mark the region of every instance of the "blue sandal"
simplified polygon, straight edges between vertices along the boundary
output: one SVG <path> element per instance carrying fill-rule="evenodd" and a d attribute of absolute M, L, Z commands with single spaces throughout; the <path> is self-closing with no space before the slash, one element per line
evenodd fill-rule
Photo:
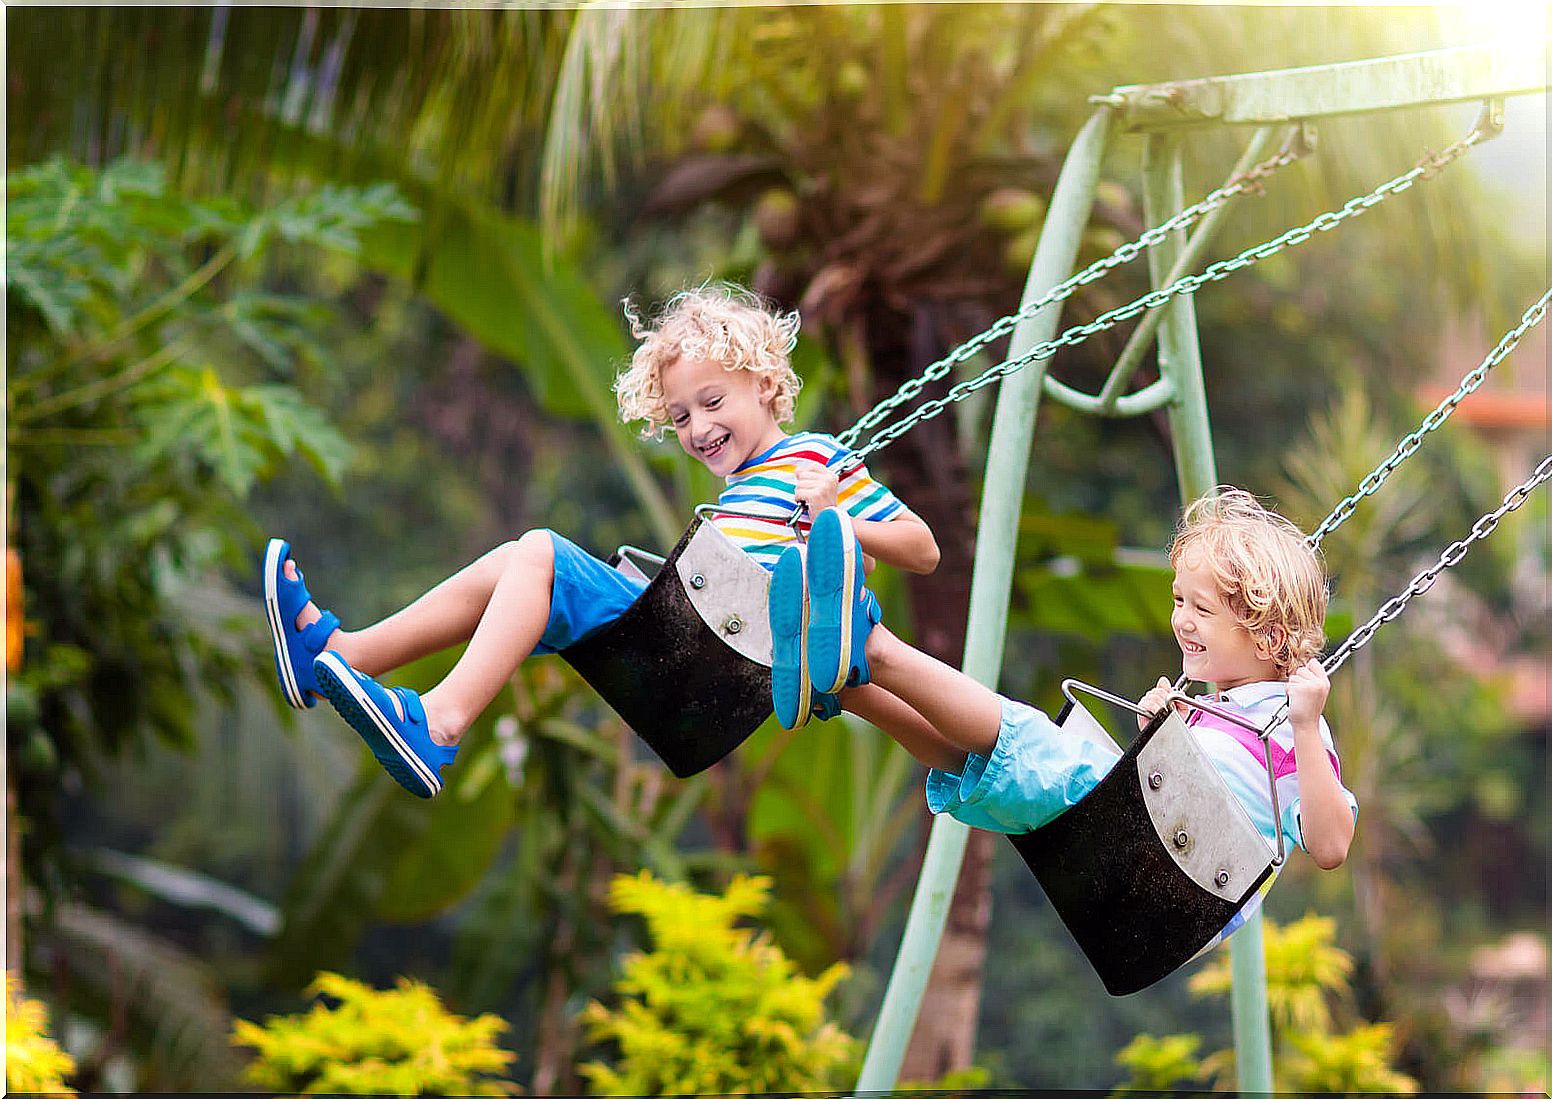
<path fill-rule="evenodd" d="M 328 639 L 341 624 L 339 618 L 331 612 L 324 610 L 318 620 L 301 629 L 296 628 L 296 618 L 311 599 L 300 572 L 294 581 L 284 575 L 284 564 L 290 555 L 289 543 L 274 537 L 268 542 L 263 569 L 265 611 L 271 632 L 278 679 L 287 702 L 296 709 L 315 707 L 319 690 L 313 671 L 314 658 L 324 650 Z"/>
<path fill-rule="evenodd" d="M 431 740 L 424 710 L 417 693 L 401 686 L 390 689 L 399 698 L 405 717 L 397 716 L 389 689 L 351 668 L 337 652 L 325 651 L 315 660 L 314 671 L 320 691 L 342 717 L 362 738 L 391 777 L 411 793 L 423 798 L 433 798 L 442 788 L 440 769 L 454 761 L 458 747 L 438 745 Z"/>
<path fill-rule="evenodd" d="M 871 678 L 865 655 L 866 639 L 882 615 L 877 600 L 864 586 L 863 554 L 855 538 L 850 515 L 833 508 L 822 511 L 814 520 L 809 537 L 806 566 L 810 606 L 807 652 L 808 665 L 814 691 L 833 695 L 845 687 L 867 684 Z"/>
<path fill-rule="evenodd" d="M 809 617 L 809 600 L 806 586 L 803 548 L 793 545 L 784 550 L 774 567 L 769 590 L 769 617 L 772 635 L 772 700 L 774 713 L 784 729 L 797 729 L 807 723 L 812 709 L 812 695 L 807 660 L 807 636 Z"/>
<path fill-rule="evenodd" d="M 778 559 L 770 585 L 769 612 L 773 638 L 772 693 L 773 711 L 785 729 L 801 728 L 813 717 L 826 721 L 838 716 L 842 709 L 838 695 L 813 691 L 807 666 L 807 637 L 809 610 L 803 548 L 791 545 Z"/>

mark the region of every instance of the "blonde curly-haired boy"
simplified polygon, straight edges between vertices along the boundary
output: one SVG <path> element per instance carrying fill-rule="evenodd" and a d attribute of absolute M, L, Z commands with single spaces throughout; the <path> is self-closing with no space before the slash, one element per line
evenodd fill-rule
<path fill-rule="evenodd" d="M 337 616 L 315 605 L 283 539 L 270 540 L 263 568 L 265 604 L 281 687 L 288 703 L 301 709 L 325 696 L 396 780 L 417 796 L 432 797 L 442 788 L 440 769 L 453 761 L 461 737 L 529 654 L 558 652 L 614 622 L 644 589 L 644 583 L 612 568 L 551 529 L 537 529 L 494 548 L 396 613 L 360 630 L 344 630 Z M 729 537 L 767 567 L 797 535 L 786 520 L 799 502 L 814 512 L 840 503 L 856 522 L 869 554 L 909 571 L 928 572 L 936 566 L 939 552 L 929 528 L 861 466 L 833 473 L 849 452 L 828 434 L 785 432 L 801 382 L 789 364 L 799 321 L 739 287 L 720 285 L 689 290 L 672 297 L 650 325 L 626 309 L 637 347 L 616 388 L 622 419 L 644 421 L 647 438 L 671 428 L 685 451 L 727 482 L 718 503 L 739 513 L 714 520 Z M 447 677 L 422 695 L 403 687 L 386 688 L 372 678 L 464 641 L 467 647 Z"/>

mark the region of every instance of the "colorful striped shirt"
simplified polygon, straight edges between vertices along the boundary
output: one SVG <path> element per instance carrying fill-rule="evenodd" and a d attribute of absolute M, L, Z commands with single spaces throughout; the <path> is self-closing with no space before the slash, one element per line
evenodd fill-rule
<path fill-rule="evenodd" d="M 797 540 L 788 520 L 794 509 L 798 470 L 807 462 L 835 468 L 852 452 L 831 436 L 812 431 L 789 435 L 730 474 L 716 504 L 746 514 L 712 516 L 719 530 L 766 568 L 773 568 L 784 547 Z M 905 509 L 903 503 L 886 487 L 872 478 L 864 465 L 854 466 L 839 475 L 838 504 L 855 519 L 873 521 L 891 519 Z M 797 526 L 805 538 L 812 518 L 805 514 Z"/>

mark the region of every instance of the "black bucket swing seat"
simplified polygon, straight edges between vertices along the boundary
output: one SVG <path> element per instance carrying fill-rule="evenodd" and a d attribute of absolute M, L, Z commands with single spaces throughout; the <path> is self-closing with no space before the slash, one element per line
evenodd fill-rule
<path fill-rule="evenodd" d="M 684 535 L 666 559 L 626 545 L 609 559 L 615 568 L 649 582 L 647 588 L 619 619 L 560 654 L 652 749 L 677 777 L 687 777 L 710 767 L 738 747 L 772 713 L 770 670 L 772 647 L 767 601 L 771 574 L 709 521 L 709 516 L 747 514 L 713 505 L 700 505 Z"/>
<path fill-rule="evenodd" d="M 1149 716 L 1128 700 L 1069 678 L 1061 687 L 1068 701 L 1057 720 L 1063 735 L 1088 737 L 1120 757 L 1111 772 L 1083 799 L 1037 831 L 1009 837 L 1111 995 L 1131 994 L 1157 982 L 1199 954 L 1282 865 L 1286 854 L 1280 829 L 1275 847 L 1261 834 L 1172 705 L 1152 719 L 1124 752 L 1074 694 L 1081 691 L 1145 717 Z M 1265 730 L 1241 716 L 1175 690 L 1170 698 L 1255 731 L 1265 749 L 1274 820 L 1279 819 L 1268 737 L 1276 719 Z"/>

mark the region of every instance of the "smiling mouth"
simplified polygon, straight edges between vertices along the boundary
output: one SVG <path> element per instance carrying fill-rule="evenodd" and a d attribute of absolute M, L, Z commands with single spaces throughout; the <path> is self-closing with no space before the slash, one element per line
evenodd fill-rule
<path fill-rule="evenodd" d="M 1181 638 L 1179 644 L 1183 652 L 1190 655 L 1205 653 L 1206 648 L 1200 644 Z"/>
<path fill-rule="evenodd" d="M 725 444 L 730 440 L 730 433 L 726 433 L 710 443 L 701 447 L 700 450 L 703 456 L 708 458 L 713 456 L 722 449 Z"/>

